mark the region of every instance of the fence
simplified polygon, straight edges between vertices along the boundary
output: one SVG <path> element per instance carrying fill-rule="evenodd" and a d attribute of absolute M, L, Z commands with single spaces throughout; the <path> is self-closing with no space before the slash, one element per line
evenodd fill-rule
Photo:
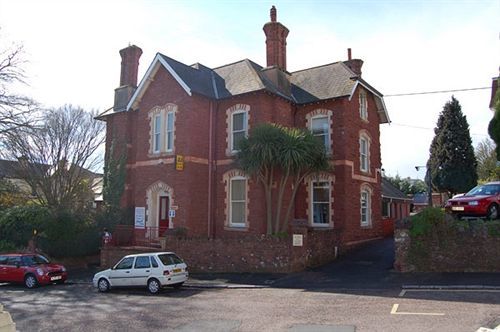
<path fill-rule="evenodd" d="M 112 239 L 109 245 L 112 246 L 118 246 L 122 247 L 131 246 L 158 247 L 160 248 L 159 237 L 162 232 L 166 232 L 164 228 L 154 227 L 146 227 L 143 229 L 137 229 L 132 225 L 117 225 L 114 229 L 112 235 Z"/>

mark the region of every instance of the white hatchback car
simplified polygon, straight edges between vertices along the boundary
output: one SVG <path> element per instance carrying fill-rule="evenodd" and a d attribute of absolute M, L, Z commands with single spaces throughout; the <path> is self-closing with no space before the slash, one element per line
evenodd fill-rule
<path fill-rule="evenodd" d="M 128 255 L 122 258 L 116 265 L 109 269 L 96 273 L 93 278 L 93 285 L 101 292 L 106 292 L 113 287 L 125 287 L 130 286 L 134 287 L 147 286 L 149 292 L 155 294 L 159 292 L 162 287 L 167 286 L 180 287 L 188 278 L 188 271 L 186 263 L 173 252 L 159 252 L 155 253 L 147 253 Z"/>

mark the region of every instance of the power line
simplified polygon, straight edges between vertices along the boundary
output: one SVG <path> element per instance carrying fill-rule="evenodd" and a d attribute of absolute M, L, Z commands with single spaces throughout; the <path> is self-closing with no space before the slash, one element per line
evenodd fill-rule
<path fill-rule="evenodd" d="M 391 122 L 390 124 L 393 125 L 397 126 L 413 128 L 415 129 L 430 130 L 434 131 L 434 128 L 424 127 L 411 125 L 405 124 L 403 124 Z M 470 135 L 475 136 L 481 136 L 486 137 L 489 135 L 484 134 L 470 133 Z"/>
<path fill-rule="evenodd" d="M 384 97 L 393 97 L 404 96 L 419 95 L 430 94 L 445 93 L 454 92 L 469 91 L 478 90 L 491 89 L 491 87 L 478 87 L 476 88 L 465 88 L 463 89 L 445 90 L 430 91 L 424 92 L 404 93 L 398 94 L 394 94 L 384 95 Z"/>

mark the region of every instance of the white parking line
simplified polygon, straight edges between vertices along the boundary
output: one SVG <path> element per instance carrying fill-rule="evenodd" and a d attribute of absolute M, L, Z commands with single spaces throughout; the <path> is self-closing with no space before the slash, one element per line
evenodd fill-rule
<path fill-rule="evenodd" d="M 400 292 L 399 297 L 404 297 L 404 295 L 408 292 L 489 292 L 500 293 L 500 289 L 404 289 Z"/>
<path fill-rule="evenodd" d="M 438 316 L 443 316 L 446 314 L 442 313 L 428 313 L 410 312 L 398 312 L 399 304 L 394 304 L 390 313 L 394 315 L 419 315 Z"/>

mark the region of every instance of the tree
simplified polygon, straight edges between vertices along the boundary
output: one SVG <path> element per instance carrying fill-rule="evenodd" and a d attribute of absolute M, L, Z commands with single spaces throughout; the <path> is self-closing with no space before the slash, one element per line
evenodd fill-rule
<path fill-rule="evenodd" d="M 432 185 L 441 192 L 445 191 L 452 195 L 461 192 L 465 192 L 477 184 L 477 171 L 476 173 L 477 162 L 475 157 L 466 116 L 462 115 L 461 107 L 457 99 L 453 98 L 444 105 L 443 110 L 440 114 L 435 132 L 435 136 L 431 144 L 430 151 L 430 157 L 427 163 L 427 167 L 430 171 L 431 181 Z"/>
<path fill-rule="evenodd" d="M 33 117 L 32 115 L 37 108 L 37 104 L 30 98 L 13 92 L 13 86 L 18 83 L 25 83 L 25 75 L 22 66 L 24 62 L 23 57 L 23 46 L 14 46 L 11 48 L 0 52 L 0 138 L 5 134 L 15 129 L 29 127 L 33 126 Z"/>
<path fill-rule="evenodd" d="M 489 135 L 491 138 L 496 144 L 496 154 L 497 160 L 499 160 L 500 162 L 500 91 L 499 89 L 496 93 L 494 101 L 494 115 L 488 126 L 488 131 Z"/>
<path fill-rule="evenodd" d="M 28 198 L 26 194 L 14 183 L 6 179 L 0 179 L 0 211 L 12 207 L 26 204 Z"/>
<path fill-rule="evenodd" d="M 478 179 L 484 182 L 490 181 L 497 180 L 496 168 L 496 164 L 497 158 L 495 145 L 493 141 L 487 138 L 478 144 L 475 151 L 476 158 L 478 163 L 477 167 Z"/>
<path fill-rule="evenodd" d="M 98 151 L 104 141 L 104 123 L 94 120 L 95 113 L 85 111 L 81 108 L 67 105 L 60 108 L 46 110 L 40 122 L 39 126 L 30 128 L 19 128 L 9 131 L 6 135 L 5 144 L 6 148 L 3 152 L 4 157 L 11 160 L 18 159 L 20 167 L 18 175 L 30 185 L 36 198 L 42 205 L 57 209 L 75 211 L 86 208 L 93 200 L 93 190 L 95 174 L 89 171 L 98 168 L 102 163 L 102 158 Z"/>
<path fill-rule="evenodd" d="M 401 178 L 398 174 L 394 177 L 388 176 L 383 176 L 406 195 L 426 192 L 427 188 L 425 182 L 419 179 Z"/>
<path fill-rule="evenodd" d="M 242 139 L 239 143 L 238 161 L 242 169 L 248 174 L 255 177 L 263 185 L 265 193 L 267 228 L 267 235 L 286 231 L 291 214 L 294 200 L 298 189 L 305 177 L 316 172 L 325 171 L 330 169 L 324 145 L 308 131 L 296 128 L 291 128 L 270 124 L 263 124 L 256 127 L 247 138 Z M 287 189 L 292 191 L 284 218 L 281 215 L 283 204 L 284 194 Z M 273 201 L 273 192 L 276 191 L 276 197 Z M 277 184 L 275 191 L 273 187 L 275 183 Z"/>

